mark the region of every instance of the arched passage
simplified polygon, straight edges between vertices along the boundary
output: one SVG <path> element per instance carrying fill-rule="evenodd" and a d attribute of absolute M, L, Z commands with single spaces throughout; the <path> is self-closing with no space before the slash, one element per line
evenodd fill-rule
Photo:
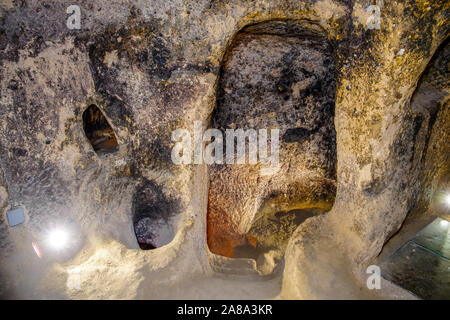
<path fill-rule="evenodd" d="M 449 297 L 450 291 L 448 284 L 450 245 L 449 215 L 450 183 L 450 167 L 449 163 L 450 147 L 448 143 L 450 136 L 450 106 L 449 93 L 450 81 L 449 72 L 450 46 L 447 40 L 438 48 L 419 79 L 417 86 L 411 98 L 407 118 L 410 122 L 408 128 L 412 142 L 408 144 L 412 154 L 410 158 L 411 172 L 409 179 L 409 185 L 406 190 L 410 196 L 410 208 L 401 228 L 385 243 L 377 262 L 385 279 L 423 299 L 445 299 Z"/>
<path fill-rule="evenodd" d="M 208 196 L 207 235 L 208 246 L 212 253 L 228 257 L 253 258 L 272 252 L 279 256 L 295 228 L 308 217 L 330 210 L 334 202 L 336 179 L 336 149 L 334 121 L 335 82 L 336 74 L 332 50 L 325 35 L 314 26 L 301 24 L 291 21 L 272 21 L 249 26 L 237 34 L 226 54 L 221 69 L 216 98 L 216 107 L 213 113 L 211 126 L 225 132 L 230 129 L 279 129 L 280 148 L 278 169 L 268 174 L 261 174 L 262 164 L 215 164 L 210 167 L 210 187 Z"/>

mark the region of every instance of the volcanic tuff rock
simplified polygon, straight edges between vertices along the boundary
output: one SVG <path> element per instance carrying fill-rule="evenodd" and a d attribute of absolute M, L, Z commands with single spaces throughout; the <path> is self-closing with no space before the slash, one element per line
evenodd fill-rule
<path fill-rule="evenodd" d="M 369 29 L 365 26 L 370 14 L 365 9 L 375 1 L 319 0 L 232 0 L 76 1 L 81 9 L 81 30 L 68 30 L 66 9 L 73 1 L 4 1 L 0 5 L 0 211 L 0 296 L 27 298 L 153 298 L 170 288 L 192 281 L 203 290 L 191 291 L 191 299 L 214 290 L 196 280 L 215 276 L 215 271 L 239 273 L 238 264 L 255 273 L 271 273 L 284 254 L 281 296 L 286 298 L 341 297 L 342 290 L 357 298 L 359 275 L 399 228 L 407 215 L 428 214 L 438 191 L 448 187 L 449 168 L 448 37 L 449 2 L 434 0 L 381 1 L 381 29 Z M 258 166 L 176 165 L 171 162 L 172 131 L 180 127 L 192 131 L 195 120 L 202 120 L 204 128 L 280 128 L 280 171 L 260 178 Z M 118 145 L 113 152 L 97 153 L 84 132 L 83 113 L 91 104 L 99 108 L 113 131 Z M 64 225 L 71 230 L 75 245 L 60 255 L 45 247 L 45 237 L 51 227 Z M 13 228 L 8 227 L 4 213 L 13 206 L 25 207 L 26 223 Z M 235 248 L 244 244 L 248 250 L 261 249 L 263 259 L 251 256 L 234 259 Z M 136 236 L 158 248 L 153 250 L 140 250 Z M 39 244 L 44 258 L 37 258 L 30 243 Z M 238 293 L 221 284 L 222 290 L 235 297 Z M 248 283 L 255 295 L 265 291 Z M 80 276 L 80 286 L 70 285 Z M 215 244 L 218 235 L 225 238 Z"/>

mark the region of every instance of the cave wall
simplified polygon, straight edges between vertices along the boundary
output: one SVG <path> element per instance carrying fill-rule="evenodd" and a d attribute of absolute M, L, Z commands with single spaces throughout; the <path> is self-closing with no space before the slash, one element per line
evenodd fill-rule
<path fill-rule="evenodd" d="M 282 211 L 300 209 L 331 209 L 334 201 L 336 178 L 336 148 L 334 124 L 334 108 L 336 80 L 333 51 L 323 31 L 318 25 L 279 20 L 249 26 L 239 32 L 225 54 L 217 86 L 216 105 L 211 117 L 211 127 L 219 129 L 225 137 L 229 129 L 237 128 L 258 130 L 267 129 L 269 155 L 274 152 L 274 143 L 279 144 L 279 163 L 240 165 L 226 163 L 210 165 L 210 184 L 208 200 L 207 232 L 209 249 L 212 253 L 230 257 L 234 257 L 244 251 L 264 251 L 281 249 L 296 226 L 294 214 L 286 214 L 287 219 L 277 219 Z M 272 128 L 279 129 L 278 138 L 272 138 Z M 229 141 L 225 140 L 224 150 L 228 151 Z M 258 136 L 258 143 L 265 139 Z"/>
<path fill-rule="evenodd" d="M 0 207 L 2 214 L 0 221 L 2 295 L 8 297 L 35 298 L 55 297 L 72 298 L 150 298 L 158 286 L 175 283 L 194 274 L 212 274 L 210 260 L 214 260 L 207 247 L 206 231 L 209 178 L 207 165 L 174 165 L 171 160 L 171 132 L 179 127 L 193 130 L 193 120 L 203 120 L 206 129 L 216 104 L 218 80 L 223 59 L 237 33 L 245 27 L 263 22 L 288 19 L 318 26 L 333 47 L 337 74 L 334 124 L 336 131 L 337 162 L 335 202 L 331 211 L 307 220 L 296 230 L 287 247 L 282 296 L 291 298 L 328 296 L 327 286 L 314 291 L 318 277 L 331 284 L 334 265 L 326 262 L 343 256 L 348 270 L 361 269 L 380 251 L 384 243 L 400 226 L 417 201 L 415 192 L 421 169 L 414 163 L 423 152 L 425 144 L 416 145 L 417 131 L 423 136 L 410 101 L 420 77 L 435 51 L 448 35 L 449 5 L 441 1 L 397 1 L 384 3 L 380 30 L 366 28 L 368 1 L 236 1 L 94 1 L 78 1 L 83 13 L 81 30 L 71 30 L 66 27 L 68 1 L 5 1 L 0 4 L 0 117 Z M 173 240 L 161 248 L 143 251 L 139 249 L 133 227 L 133 218 L 142 185 L 151 185 L 155 199 L 167 199 L 163 212 L 149 206 L 146 212 L 151 216 L 163 215 L 173 233 Z M 116 152 L 99 158 L 83 133 L 82 114 L 91 103 L 97 105 L 107 118 L 116 135 L 119 146 Z M 38 259 L 30 244 L 41 241 L 49 226 L 56 223 L 76 226 L 77 246 L 63 257 L 55 256 L 43 246 L 44 259 Z M 4 216 L 8 208 L 21 205 L 26 209 L 26 223 L 13 228 L 7 227 Z M 82 270 L 82 291 L 66 285 L 76 268 Z M 442 144 L 437 144 L 433 158 L 448 167 Z M 436 123 L 448 124 L 448 106 L 439 113 Z"/>

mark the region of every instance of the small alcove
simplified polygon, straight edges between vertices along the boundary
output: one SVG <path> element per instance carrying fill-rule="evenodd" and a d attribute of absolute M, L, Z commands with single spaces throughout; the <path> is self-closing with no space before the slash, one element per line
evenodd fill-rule
<path fill-rule="evenodd" d="M 85 134 L 88 139 L 94 150 L 98 154 L 103 154 L 115 152 L 117 150 L 118 144 L 115 134 L 112 128 L 108 122 L 106 118 L 100 109 L 96 105 L 92 104 L 85 110 L 82 117 L 83 121 L 83 127 Z"/>
<path fill-rule="evenodd" d="M 180 211 L 180 205 L 178 200 L 167 194 L 163 190 L 156 182 L 145 179 L 137 188 L 133 198 L 133 205 L 132 209 L 133 213 L 133 225 L 134 231 L 138 245 L 143 250 L 153 250 L 164 246 L 170 243 L 174 238 L 176 233 L 178 216 Z"/>

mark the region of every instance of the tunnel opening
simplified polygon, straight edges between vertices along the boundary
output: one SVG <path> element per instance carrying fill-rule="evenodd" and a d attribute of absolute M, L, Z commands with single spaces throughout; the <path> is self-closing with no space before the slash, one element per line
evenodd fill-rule
<path fill-rule="evenodd" d="M 334 125 L 334 109 L 336 85 L 336 74 L 333 50 L 324 33 L 316 25 L 285 20 L 260 23 L 246 27 L 235 36 L 224 57 L 220 72 L 216 96 L 216 106 L 211 116 L 211 127 L 225 132 L 230 129 L 279 129 L 279 164 L 277 169 L 268 174 L 261 174 L 262 164 L 215 164 L 210 166 L 210 185 L 208 195 L 207 224 L 207 243 L 211 253 L 229 258 L 247 258 L 258 260 L 270 253 L 280 256 L 294 230 L 306 219 L 330 210 L 333 205 L 336 192 L 336 137 Z M 246 151 L 251 147 L 246 140 Z"/>
<path fill-rule="evenodd" d="M 414 118 L 414 152 L 421 151 L 421 156 L 416 160 L 415 169 L 420 172 L 419 177 L 420 182 L 417 186 L 420 196 L 415 199 L 416 204 L 411 213 L 412 218 L 425 212 L 431 207 L 437 212 L 442 212 L 447 205 L 443 198 L 443 194 L 450 194 L 450 186 L 449 182 L 450 170 L 448 163 L 448 156 L 450 152 L 448 141 L 450 134 L 450 104 L 448 92 L 450 85 L 449 69 L 450 51 L 449 38 L 447 38 L 436 50 L 420 77 L 415 90 L 411 98 L 410 105 Z"/>
<path fill-rule="evenodd" d="M 409 211 L 401 226 L 385 243 L 377 261 L 381 268 L 383 277 L 423 299 L 442 299 L 449 296 L 448 277 L 450 249 L 449 235 L 450 231 L 448 227 L 450 222 L 449 205 L 446 200 L 446 196 L 450 195 L 450 170 L 449 161 L 450 147 L 448 143 L 450 136 L 450 103 L 448 91 L 450 84 L 449 70 L 450 50 L 448 37 L 438 48 L 420 77 L 410 100 L 410 123 L 404 128 L 411 133 L 412 141 L 407 141 L 412 147 L 411 165 L 414 173 L 409 186 L 411 195 Z"/>
<path fill-rule="evenodd" d="M 446 195 L 450 194 L 450 168 L 448 164 L 448 156 L 450 152 L 448 141 L 450 134 L 450 102 L 448 92 L 450 85 L 449 69 L 450 51 L 449 38 L 447 38 L 436 50 L 419 79 L 410 100 L 410 131 L 413 138 L 412 149 L 414 153 L 412 161 L 413 168 L 417 173 L 417 181 L 412 187 L 414 196 L 411 200 L 411 207 L 402 227 L 392 237 L 394 238 L 407 229 L 417 221 L 422 221 L 421 224 L 428 223 L 431 218 L 447 213 Z M 427 217 L 430 212 L 431 216 Z"/>
<path fill-rule="evenodd" d="M 103 113 L 96 105 L 92 104 L 84 111 L 82 116 L 83 122 L 83 127 L 85 134 L 94 150 L 99 155 L 103 154 L 112 153 L 117 151 L 118 145 L 117 139 L 115 134 L 113 130 Z"/>
<path fill-rule="evenodd" d="M 175 236 L 177 225 L 177 220 L 180 206 L 178 201 L 173 196 L 165 194 L 160 186 L 154 182 L 149 180 L 145 180 L 138 186 L 133 199 L 133 225 L 134 231 L 139 247 L 143 250 L 151 250 L 159 248 L 170 243 Z"/>

